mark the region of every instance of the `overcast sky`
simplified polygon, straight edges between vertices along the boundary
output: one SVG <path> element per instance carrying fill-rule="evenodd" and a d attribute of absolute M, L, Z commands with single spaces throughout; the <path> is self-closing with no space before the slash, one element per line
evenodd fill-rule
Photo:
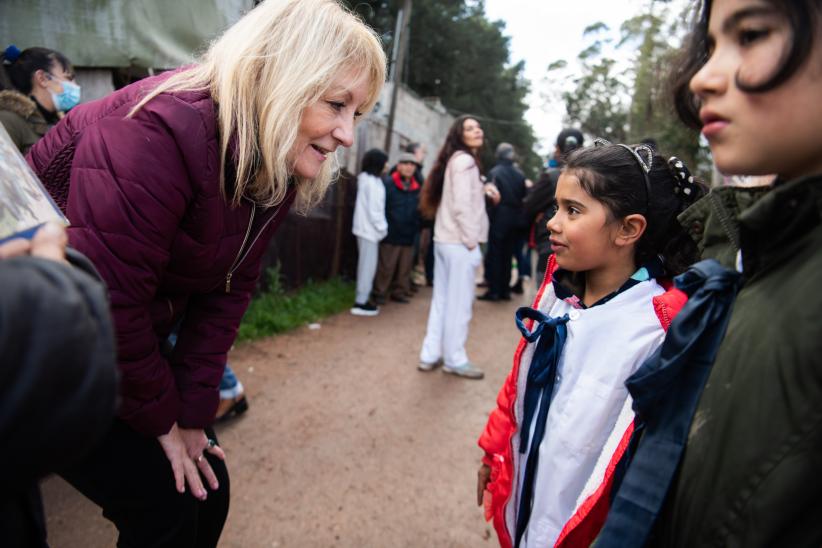
<path fill-rule="evenodd" d="M 531 82 L 530 107 L 525 119 L 531 124 L 540 143 L 538 150 L 544 154 L 553 148 L 553 142 L 562 125 L 564 106 L 558 101 L 545 104 L 541 96 L 546 90 L 544 81 L 547 66 L 555 60 L 564 59 L 571 64 L 589 41 L 583 40 L 583 29 L 600 20 L 617 32 L 620 25 L 647 4 L 646 0 L 485 0 L 485 8 L 488 19 L 506 21 L 505 34 L 511 38 L 511 63 L 526 60 L 525 75 Z M 688 0 L 678 0 L 678 4 L 684 4 Z M 631 52 L 624 52 L 627 57 Z"/>

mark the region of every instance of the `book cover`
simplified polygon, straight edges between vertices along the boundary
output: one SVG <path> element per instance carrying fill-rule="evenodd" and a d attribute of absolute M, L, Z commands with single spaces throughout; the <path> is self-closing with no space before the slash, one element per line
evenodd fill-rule
<path fill-rule="evenodd" d="M 53 201 L 11 139 L 4 127 L 0 123 L 0 243 L 13 238 L 31 238 L 38 228 L 47 221 L 54 221 L 68 226 L 68 221 Z"/>

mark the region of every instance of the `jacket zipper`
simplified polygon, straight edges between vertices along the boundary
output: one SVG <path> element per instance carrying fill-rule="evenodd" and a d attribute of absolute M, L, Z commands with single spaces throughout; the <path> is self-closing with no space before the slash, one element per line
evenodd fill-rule
<path fill-rule="evenodd" d="M 241 258 L 245 245 L 248 240 L 252 227 L 256 209 L 256 206 L 252 203 L 250 216 L 248 226 L 243 241 L 239 250 L 237 256 L 226 274 L 225 283 L 225 292 L 230 294 L 231 283 L 231 279 L 235 270 L 236 270 L 241 262 Z"/>
<path fill-rule="evenodd" d="M 246 247 L 251 230 L 254 218 L 255 206 L 252 210 L 248 227 L 244 239 L 234 263 L 232 265 L 226 275 L 225 292 L 230 294 L 231 284 L 231 279 L 233 274 L 242 263 L 256 242 L 267 227 L 277 216 L 282 206 L 282 202 L 267 221 L 263 225 L 257 233 L 249 245 Z"/>

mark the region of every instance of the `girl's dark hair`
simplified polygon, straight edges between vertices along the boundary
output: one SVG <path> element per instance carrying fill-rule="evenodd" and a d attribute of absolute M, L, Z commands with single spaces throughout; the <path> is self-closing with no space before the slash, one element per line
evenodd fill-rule
<path fill-rule="evenodd" d="M 55 62 L 59 63 L 64 71 L 68 72 L 72 70 L 71 62 L 62 54 L 52 49 L 40 47 L 27 48 L 21 52 L 11 45 L 0 57 L 3 66 L 13 86 L 22 93 L 28 95 L 32 89 L 32 76 L 38 70 L 49 72 Z"/>
<path fill-rule="evenodd" d="M 640 214 L 645 217 L 647 224 L 645 231 L 636 246 L 635 261 L 638 267 L 658 255 L 662 257 L 666 275 L 671 276 L 684 272 L 688 267 L 699 259 L 698 251 L 695 243 L 677 220 L 677 215 L 706 192 L 706 187 L 698 181 L 688 195 L 677 191 L 677 179 L 667 162 L 654 149 L 646 188 L 643 168 L 633 154 L 620 145 L 610 144 L 579 149 L 571 153 L 567 159 L 564 171 L 577 177 L 583 189 L 607 208 L 614 219 L 620 219 L 632 214 Z"/>
<path fill-rule="evenodd" d="M 478 166 L 481 166 L 480 159 L 463 143 L 463 126 L 468 119 L 478 120 L 477 116 L 467 115 L 461 115 L 454 121 L 447 134 L 445 142 L 439 151 L 436 161 L 423 186 L 420 196 L 419 210 L 424 218 L 433 219 L 440 204 L 442 196 L 446 168 L 449 160 L 453 154 L 459 151 L 463 151 L 471 155 L 475 160 Z"/>
<path fill-rule="evenodd" d="M 388 160 L 388 157 L 381 149 L 375 148 L 367 151 L 364 155 L 361 162 L 361 171 L 368 173 L 375 176 L 380 176 Z"/>
<path fill-rule="evenodd" d="M 761 93 L 773 90 L 788 80 L 806 60 L 811 52 L 821 4 L 818 0 L 767 0 L 770 5 L 785 16 L 792 30 L 792 39 L 789 47 L 783 54 L 779 65 L 768 79 L 762 82 L 744 82 L 739 79 L 739 73 L 735 77 L 735 84 L 739 89 L 748 93 Z M 690 79 L 707 63 L 709 56 L 708 29 L 712 0 L 704 0 L 702 9 L 691 33 L 686 37 L 682 54 L 674 64 L 668 80 L 675 108 L 681 120 L 690 127 L 698 129 L 702 126 L 699 116 L 699 102 L 690 89 Z"/>

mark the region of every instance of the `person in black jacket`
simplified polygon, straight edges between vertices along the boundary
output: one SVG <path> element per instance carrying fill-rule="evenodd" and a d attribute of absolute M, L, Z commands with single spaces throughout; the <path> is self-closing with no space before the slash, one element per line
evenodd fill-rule
<path fill-rule="evenodd" d="M 514 149 L 512 145 L 503 142 L 498 145 L 496 150 L 497 164 L 489 171 L 489 179 L 498 189 L 500 196 L 499 202 L 489 207 L 488 212 L 490 222 L 488 244 L 485 261 L 486 275 L 489 287 L 486 293 L 477 298 L 488 301 L 510 300 L 510 284 L 512 259 L 516 242 L 523 229 L 523 200 L 526 194 L 526 186 L 524 174 L 514 166 Z"/>
<path fill-rule="evenodd" d="M 572 128 L 565 128 L 558 135 L 554 155 L 558 166 L 547 168 L 541 175 L 531 192 L 524 201 L 524 214 L 531 229 L 538 256 L 536 280 L 537 289 L 541 286 L 551 252 L 549 239 L 550 234 L 545 223 L 553 216 L 555 188 L 566 156 L 583 145 L 583 135 L 579 130 Z"/>
<path fill-rule="evenodd" d="M 115 412 L 117 385 L 114 340 L 106 292 L 90 262 L 78 252 L 66 251 L 66 231 L 58 225 L 45 225 L 31 241 L 18 239 L 0 245 L 0 379 L 0 469 L 5 471 L 0 494 L 0 526 L 3 547 L 46 546 L 45 522 L 37 481 L 46 474 L 63 471 L 90 450 L 109 428 Z"/>
<path fill-rule="evenodd" d="M 374 283 L 374 299 L 379 305 L 389 294 L 392 301 L 408 304 L 411 293 L 410 278 L 413 256 L 413 246 L 420 224 L 420 217 L 418 211 L 419 196 L 421 184 L 414 176 L 417 166 L 416 160 L 411 153 L 402 153 L 399 159 L 396 171 L 383 179 L 386 189 L 386 219 L 388 223 L 388 235 L 380 242 L 378 268 Z"/>

